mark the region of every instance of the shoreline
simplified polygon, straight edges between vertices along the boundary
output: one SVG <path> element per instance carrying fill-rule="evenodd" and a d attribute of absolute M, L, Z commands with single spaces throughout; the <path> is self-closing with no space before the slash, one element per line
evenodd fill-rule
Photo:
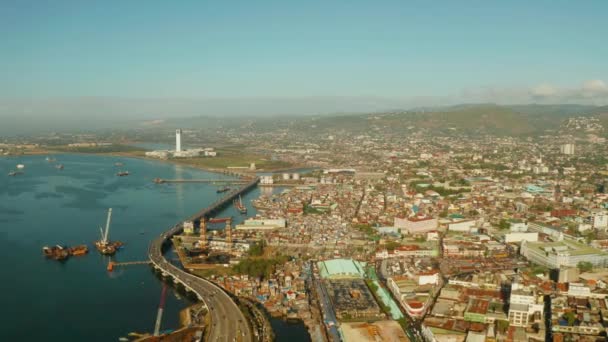
<path fill-rule="evenodd" d="M 165 163 L 190 167 L 199 170 L 215 173 L 225 174 L 229 173 L 236 174 L 240 176 L 254 175 L 259 172 L 267 172 L 271 173 L 284 172 L 291 170 L 295 170 L 309 167 L 305 165 L 292 165 L 294 166 L 272 169 L 257 169 L 254 171 L 243 170 L 233 171 L 227 168 L 223 169 L 191 164 L 184 162 L 180 162 L 179 159 L 166 159 L 152 158 L 140 155 L 136 155 L 131 152 L 102 152 L 98 153 L 92 152 L 63 151 L 51 150 L 39 151 L 29 151 L 22 154 L 0 155 L 0 157 L 11 157 L 30 156 L 49 155 L 69 154 L 82 155 L 101 156 L 118 157 L 131 158 L 143 160 L 160 162 Z"/>

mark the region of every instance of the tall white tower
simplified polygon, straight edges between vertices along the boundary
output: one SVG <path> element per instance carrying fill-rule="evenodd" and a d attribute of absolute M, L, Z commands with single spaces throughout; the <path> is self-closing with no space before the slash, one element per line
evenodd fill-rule
<path fill-rule="evenodd" d="M 181 129 L 177 129 L 176 132 L 176 152 L 181 152 L 181 135 L 182 131 Z"/>

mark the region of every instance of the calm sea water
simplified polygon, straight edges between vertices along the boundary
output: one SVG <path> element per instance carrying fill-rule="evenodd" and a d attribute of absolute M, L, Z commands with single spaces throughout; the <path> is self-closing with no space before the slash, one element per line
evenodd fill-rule
<path fill-rule="evenodd" d="M 114 208 L 109 238 L 125 242 L 126 246 L 113 257 L 115 261 L 145 260 L 149 241 L 175 223 L 214 201 L 218 196 L 215 186 L 208 184 L 153 184 L 153 178 L 218 178 L 223 176 L 172 164 L 135 159 L 87 155 L 55 155 L 57 162 L 64 165 L 64 170 L 58 170 L 42 156 L 32 156 L 0 158 L 0 252 L 2 305 L 0 309 L 0 341 L 32 340 L 91 341 L 115 341 L 131 332 L 152 332 L 162 285 L 147 265 L 127 266 L 110 273 L 106 272 L 108 258 L 99 255 L 92 244 L 99 236 L 99 226 L 104 226 L 108 207 Z M 89 245 L 90 253 L 82 257 L 73 257 L 63 263 L 44 259 L 41 250 L 43 246 L 56 244 L 75 245 L 85 243 Z M 161 329 L 173 329 L 178 327 L 178 312 L 192 302 L 172 290 L 168 294 Z M 303 325 L 272 320 L 278 340 L 306 341 L 310 339 Z M 7 176 L 8 172 L 16 169 L 17 164 L 25 164 L 24 174 L 12 177 Z M 243 218 L 231 206 L 219 215 L 233 215 L 238 221 Z M 250 200 L 259 196 L 259 189 L 247 194 L 242 200 L 250 206 Z M 128 170 L 132 175 L 118 178 L 115 174 L 121 170 Z M 125 166 L 114 166 L 119 161 Z M 249 206 L 250 213 L 254 214 L 255 210 Z"/>

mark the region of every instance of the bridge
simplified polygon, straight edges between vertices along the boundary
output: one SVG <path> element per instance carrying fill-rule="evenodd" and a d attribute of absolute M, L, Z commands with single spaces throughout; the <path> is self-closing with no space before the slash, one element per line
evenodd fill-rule
<path fill-rule="evenodd" d="M 211 205 L 201 210 L 192 216 L 187 220 L 199 223 L 202 218 L 209 218 L 227 205 L 232 204 L 233 200 L 237 198 L 240 195 L 247 192 L 256 187 L 259 181 L 259 178 L 255 178 L 250 180 L 241 187 L 237 189 L 231 190 L 225 194 L 226 195 L 212 203 Z"/>
<path fill-rule="evenodd" d="M 160 271 L 163 276 L 172 278 L 175 283 L 180 283 L 189 291 L 195 294 L 207 307 L 211 316 L 211 324 L 208 335 L 208 341 L 251 342 L 253 338 L 246 318 L 231 297 L 219 287 L 206 279 L 197 277 L 183 270 L 169 262 L 162 253 L 163 246 L 169 243 L 171 238 L 183 231 L 183 223 L 178 223 L 151 242 L 148 251 L 148 256 L 154 268 Z M 206 208 L 202 209 L 190 218 L 191 221 L 197 221 L 218 211 L 226 205 L 232 203 L 233 199 L 255 187 L 259 181 L 259 177 L 251 180 L 239 189 L 229 192 L 221 199 L 216 201 Z"/>
<path fill-rule="evenodd" d="M 247 184 L 249 180 L 231 179 L 168 179 L 154 178 L 154 182 L 158 184 L 167 183 L 202 183 L 223 184 Z"/>

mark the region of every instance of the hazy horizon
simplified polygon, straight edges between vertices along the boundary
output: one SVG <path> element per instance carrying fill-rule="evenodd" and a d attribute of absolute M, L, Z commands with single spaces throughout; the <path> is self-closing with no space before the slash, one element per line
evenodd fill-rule
<path fill-rule="evenodd" d="M 109 123 L 200 116 L 279 116 L 377 112 L 468 103 L 608 105 L 608 47 L 603 43 L 608 26 L 602 15 L 608 10 L 608 2 L 590 1 L 583 6 L 570 2 L 555 3 L 551 1 L 494 3 L 479 0 L 465 3 L 401 1 L 330 3 L 317 0 L 304 3 L 274 1 L 217 3 L 186 0 L 177 5 L 161 2 L 1 2 L 0 7 L 0 38 L 3 42 L 0 69 L 0 133 L 27 130 L 31 126 L 47 129 L 58 127 L 102 127 Z"/>

